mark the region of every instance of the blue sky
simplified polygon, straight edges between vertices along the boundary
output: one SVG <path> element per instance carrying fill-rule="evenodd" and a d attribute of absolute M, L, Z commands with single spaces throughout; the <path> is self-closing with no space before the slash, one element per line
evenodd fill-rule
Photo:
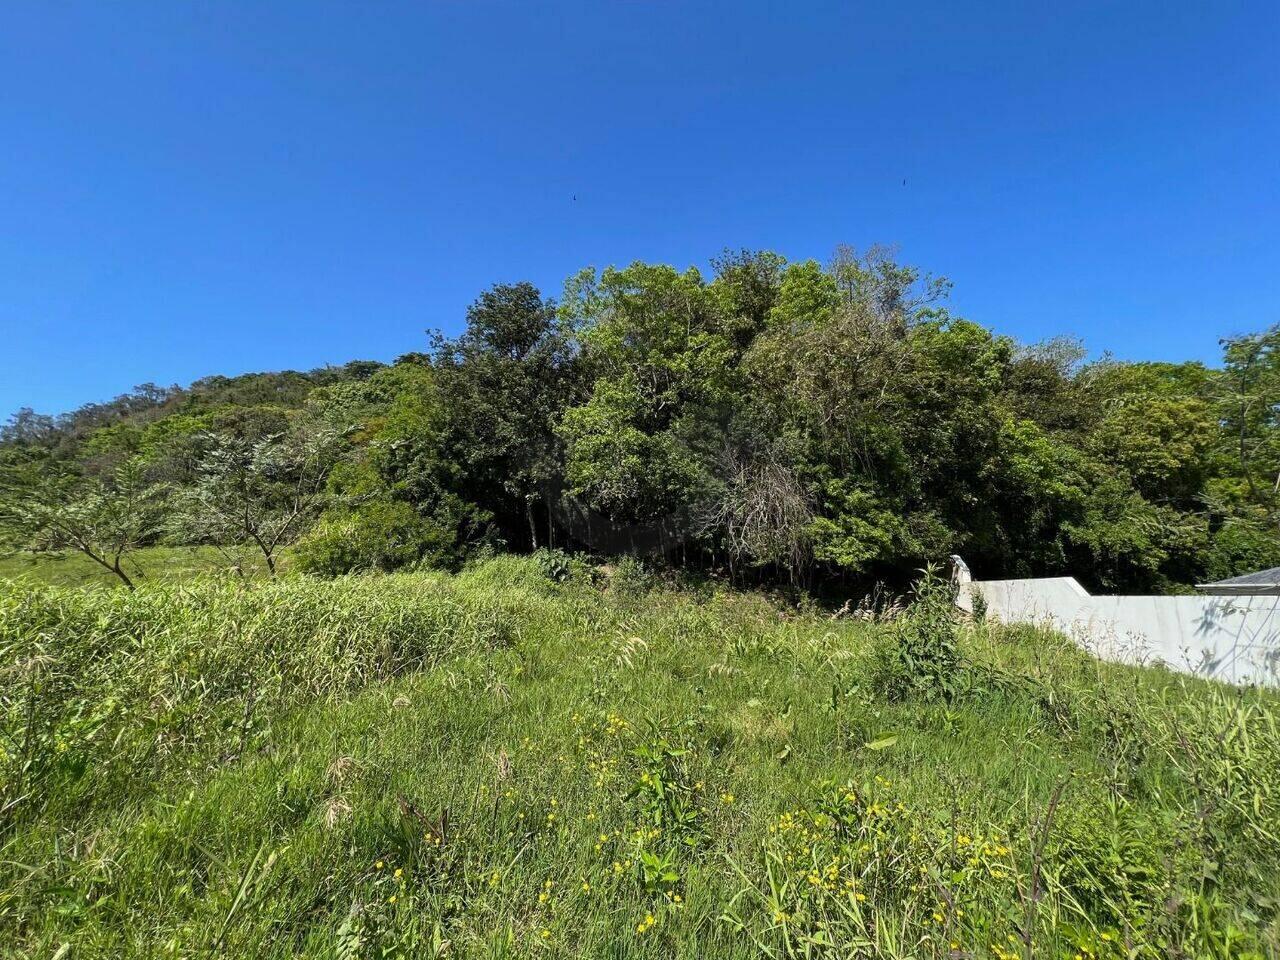
<path fill-rule="evenodd" d="M 725 247 L 770 247 L 794 259 L 828 256 L 836 244 L 896 243 L 903 258 L 954 280 L 953 310 L 1027 341 L 1068 333 L 1124 358 L 1215 360 L 1218 337 L 1280 322 L 1280 4 L 1260 3 L 790 3 L 606 2 L 264 3 L 4 3 L 0 20 L 0 417 L 24 404 L 55 413 L 145 382 L 186 382 L 205 374 L 308 367 L 360 358 L 390 359 L 426 344 L 425 328 L 458 329 L 467 302 L 492 281 L 531 279 L 552 295 L 576 268 L 640 259 L 702 265 Z"/>

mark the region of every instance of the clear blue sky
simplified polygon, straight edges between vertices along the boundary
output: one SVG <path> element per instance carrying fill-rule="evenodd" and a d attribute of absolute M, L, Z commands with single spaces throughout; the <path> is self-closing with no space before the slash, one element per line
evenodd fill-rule
<path fill-rule="evenodd" d="M 492 281 L 531 279 L 552 295 L 576 268 L 641 259 L 701 265 L 725 247 L 768 247 L 794 258 L 826 257 L 836 244 L 897 243 L 903 258 L 954 279 L 953 309 L 1026 341 L 1070 333 L 1123 358 L 1216 358 L 1218 337 L 1280 322 L 1280 4 L 1260 3 L 878 2 L 874 3 L 520 2 L 16 3 L 0 7 L 0 417 L 24 404 L 55 413 L 145 382 L 186 382 L 202 375 L 390 358 L 425 345 L 425 327 L 458 328 L 467 302 Z"/>

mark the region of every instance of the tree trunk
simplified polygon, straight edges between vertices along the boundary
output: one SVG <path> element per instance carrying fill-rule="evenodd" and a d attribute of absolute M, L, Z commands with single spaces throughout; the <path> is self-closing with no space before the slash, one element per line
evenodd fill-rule
<path fill-rule="evenodd" d="M 124 572 L 117 560 L 110 568 L 115 575 L 120 578 L 125 585 L 131 590 L 137 589 L 131 578 Z"/>
<path fill-rule="evenodd" d="M 531 540 L 532 548 L 535 552 L 539 547 L 531 499 L 527 497 L 525 498 L 526 514 Z"/>
<path fill-rule="evenodd" d="M 275 579 L 276 573 L 276 568 L 273 554 L 275 543 L 269 545 L 256 533 L 251 533 L 251 535 L 263 554 L 270 576 Z"/>
<path fill-rule="evenodd" d="M 104 557 L 100 556 L 91 549 L 80 547 L 80 551 L 104 568 L 110 571 L 116 576 L 132 591 L 136 588 L 134 582 L 123 570 L 120 565 L 120 559 L 117 555 L 112 562 L 108 562 Z"/>

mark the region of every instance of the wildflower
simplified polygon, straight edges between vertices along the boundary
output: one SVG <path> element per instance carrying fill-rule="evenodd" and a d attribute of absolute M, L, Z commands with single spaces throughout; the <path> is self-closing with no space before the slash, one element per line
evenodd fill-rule
<path fill-rule="evenodd" d="M 397 879 L 402 878 L 403 872 L 402 868 L 396 868 L 393 875 Z"/>
<path fill-rule="evenodd" d="M 591 889 L 590 883 L 584 880 L 581 886 L 582 892 L 586 893 L 590 893 Z"/>
<path fill-rule="evenodd" d="M 381 870 L 384 866 L 384 862 L 382 860 L 378 860 L 375 864 L 375 869 Z"/>
<path fill-rule="evenodd" d="M 729 805 L 734 804 L 735 798 L 733 794 L 729 792 L 725 792 L 720 795 L 721 804 Z"/>
<path fill-rule="evenodd" d="M 395 894 L 389 897 L 387 902 L 390 904 L 395 904 L 398 898 Z"/>

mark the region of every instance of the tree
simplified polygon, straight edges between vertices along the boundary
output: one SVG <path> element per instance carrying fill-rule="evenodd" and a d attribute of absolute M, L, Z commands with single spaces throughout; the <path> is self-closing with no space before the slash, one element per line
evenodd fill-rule
<path fill-rule="evenodd" d="M 205 436 L 206 451 L 199 463 L 194 484 L 181 493 L 177 526 L 188 539 L 219 545 L 256 545 L 272 577 L 276 574 L 278 551 L 303 533 L 308 522 L 318 515 L 325 499 L 325 481 L 335 460 L 340 435 L 326 429 L 310 433 L 276 434 L 255 440 L 223 435 Z"/>
<path fill-rule="evenodd" d="M 159 532 L 166 505 L 166 488 L 147 481 L 143 465 L 137 458 L 125 462 L 107 479 L 85 478 L 49 458 L 38 458 L 0 468 L 0 531 L 13 545 L 36 552 L 57 554 L 67 550 L 78 551 L 112 573 L 131 590 L 136 584 L 125 568 L 125 561 L 135 549 L 151 541 Z"/>
<path fill-rule="evenodd" d="M 959 551 L 981 577 L 1076 575 L 1097 589 L 1163 591 L 1280 563 L 1280 327 L 1223 341 L 1223 364 L 1087 361 L 1083 346 L 1069 337 L 1025 347 L 946 309 L 947 284 L 875 247 L 861 254 L 842 247 L 829 262 L 790 262 L 770 251 L 730 251 L 712 260 L 713 273 L 642 262 L 572 276 L 558 305 L 528 283 L 499 284 L 481 293 L 467 311 L 465 331 L 388 366 L 366 361 L 321 370 L 206 378 L 184 389 L 148 386 L 53 419 L 24 409 L 0 429 L 0 461 L 16 477 L 38 460 L 64 513 L 85 510 L 126 485 L 123 465 L 141 459 L 148 477 L 180 490 L 182 536 L 219 545 L 253 544 L 273 571 L 280 546 L 295 542 L 320 514 L 304 552 L 317 571 L 460 564 L 482 547 L 555 545 L 652 554 L 766 580 L 904 581 L 924 562 Z M 66 531 L 44 542 L 71 543 Z"/>
<path fill-rule="evenodd" d="M 706 539 L 722 541 L 729 555 L 731 572 L 741 563 L 757 566 L 773 564 L 787 571 L 794 584 L 812 559 L 813 514 L 807 491 L 799 481 L 790 462 L 785 457 L 763 455 L 750 460 L 744 459 L 744 446 L 730 445 L 725 451 L 720 467 L 722 486 L 718 494 L 703 505 L 699 519 L 701 532 Z M 778 447 L 760 447 L 776 455 Z"/>
<path fill-rule="evenodd" d="M 1221 448 L 1229 453 L 1238 476 L 1242 479 L 1250 500 L 1273 512 L 1280 497 L 1280 324 L 1257 334 L 1223 340 L 1224 368 L 1218 381 L 1216 411 L 1222 425 Z"/>
<path fill-rule="evenodd" d="M 647 522 L 661 518 L 683 528 L 715 487 L 717 464 L 724 446 L 724 432 L 737 391 L 741 347 L 754 336 L 749 311 L 756 304 L 769 302 L 770 266 L 755 269 L 736 256 L 720 262 L 733 279 L 708 285 L 698 270 L 636 263 L 622 270 L 607 268 L 598 278 L 590 271 L 576 277 L 566 308 L 582 319 L 584 360 L 594 380 L 588 399 L 566 411 L 559 430 L 567 445 L 565 471 L 571 491 L 589 505 L 616 520 Z"/>
<path fill-rule="evenodd" d="M 544 513 L 547 543 L 554 535 L 549 503 L 560 480 L 562 453 L 555 427 L 575 393 L 577 352 L 571 327 L 531 283 L 498 284 L 485 292 L 467 309 L 467 329 L 459 339 L 435 338 L 433 363 L 438 401 L 449 413 L 440 435 L 444 455 L 455 462 L 466 475 L 465 488 L 454 492 L 487 505 L 510 536 L 526 526 L 531 548 L 540 546 L 537 513 Z"/>
<path fill-rule="evenodd" d="M 11 444 L 17 446 L 29 446 L 47 443 L 56 433 L 56 423 L 53 417 L 36 413 L 31 407 L 23 407 L 11 416 L 8 422 L 0 427 L 0 443 Z"/>

